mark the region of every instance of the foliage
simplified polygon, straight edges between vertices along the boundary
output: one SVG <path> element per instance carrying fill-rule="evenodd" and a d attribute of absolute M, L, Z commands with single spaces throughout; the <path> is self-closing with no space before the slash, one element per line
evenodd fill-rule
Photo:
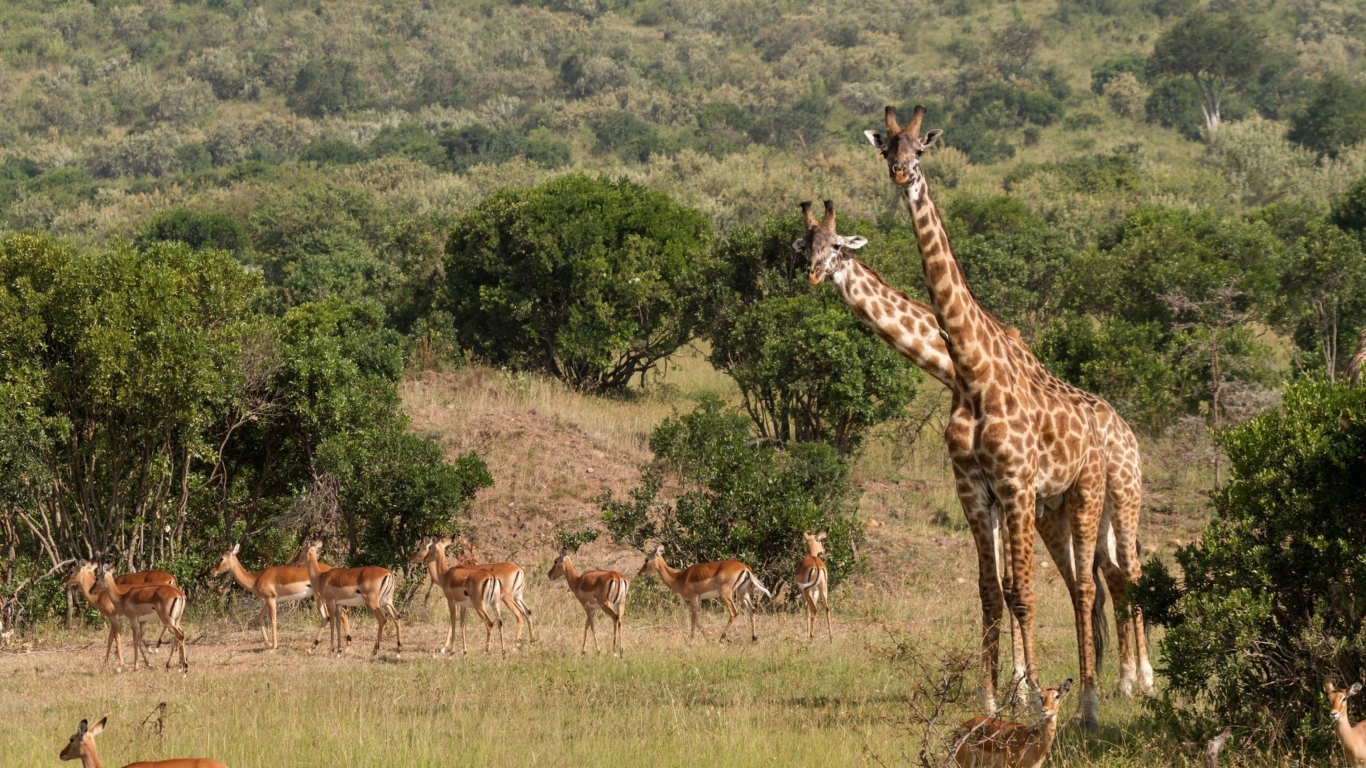
<path fill-rule="evenodd" d="M 1215 515 L 1198 544 L 1180 548 L 1176 556 L 1185 580 L 1173 602 L 1170 577 L 1158 561 L 1150 561 L 1140 584 L 1141 602 L 1153 604 L 1149 616 L 1168 625 L 1161 652 L 1170 686 L 1153 709 L 1164 721 L 1195 727 L 1230 724 L 1260 743 L 1326 756 L 1337 740 L 1323 727 L 1322 680 L 1358 681 L 1366 670 L 1361 598 L 1362 563 L 1366 561 L 1366 528 L 1349 512 L 1366 491 L 1366 477 L 1360 457 L 1366 450 L 1366 391 L 1304 380 L 1286 388 L 1281 406 L 1219 436 L 1232 465 L 1230 482 L 1212 495 Z"/>
<path fill-rule="evenodd" d="M 358 69 L 355 63 L 348 60 L 329 56 L 322 56 L 310 60 L 300 68 L 294 79 L 293 86 L 286 98 L 287 106 L 299 113 L 312 116 L 322 116 L 341 113 L 358 108 L 365 98 L 365 87 L 358 75 Z"/>
<path fill-rule="evenodd" d="M 1032 349 L 1039 359 L 1054 375 L 1084 390 L 1105 398 L 1128 422 L 1153 433 L 1172 421 L 1180 411 L 1177 384 L 1178 372 L 1173 365 L 1172 355 L 1158 325 L 1152 322 L 1137 323 L 1111 317 L 1098 322 L 1089 317 L 1069 314 L 1052 322 L 1042 331 Z"/>
<path fill-rule="evenodd" d="M 697 335 L 702 301 L 712 268 L 711 227 L 700 214 L 626 180 L 612 181 L 570 174 L 530 190 L 501 192 L 490 197 L 458 222 L 447 239 L 444 305 L 453 317 L 459 344 L 494 364 L 544 371 L 585 390 L 617 391 Z"/>
<path fill-rule="evenodd" d="M 1357 333 L 1366 322 L 1366 258 L 1359 239 L 1326 222 L 1314 225 L 1297 245 L 1281 279 L 1284 301 L 1278 315 L 1300 351 L 1311 356 L 1330 381 L 1334 380 L 1353 350 Z"/>
<path fill-rule="evenodd" d="M 859 447 L 868 428 L 899 415 L 915 393 L 920 373 L 862 325 L 831 288 L 808 288 L 805 279 L 805 257 L 793 251 L 791 243 L 805 231 L 797 216 L 774 217 L 759 228 L 746 228 L 732 233 L 721 247 L 720 262 L 727 270 L 712 296 L 707 333 L 712 365 L 732 376 L 741 390 L 745 411 L 751 416 L 761 436 L 780 443 L 824 441 L 846 455 Z M 867 224 L 846 218 L 841 225 L 850 232 Z"/>
<path fill-rule="evenodd" d="M 134 245 L 144 249 L 157 242 L 182 242 L 196 250 L 207 248 L 237 253 L 246 247 L 246 233 L 244 227 L 235 219 L 222 213 L 193 211 L 185 208 L 174 208 L 154 215 L 143 226 L 134 240 Z"/>
<path fill-rule="evenodd" d="M 1362 142 L 1366 137 L 1366 87 L 1354 84 L 1337 74 L 1331 73 L 1325 75 L 1303 106 L 1293 114 L 1288 138 L 1321 155 L 1335 157 L 1346 147 Z"/>
<path fill-rule="evenodd" d="M 1333 203 L 1330 214 L 1330 220 L 1338 227 L 1346 231 L 1354 233 L 1359 237 L 1366 235 L 1366 176 L 1354 182 L 1350 189 Z"/>
<path fill-rule="evenodd" d="M 1092 70 L 1090 88 L 1095 95 L 1103 95 L 1108 84 L 1126 73 L 1132 75 L 1141 82 L 1146 78 L 1148 61 L 1146 55 L 1131 53 L 1108 58 Z"/>
<path fill-rule="evenodd" d="M 660 542 L 675 567 L 723 559 L 744 561 L 776 595 L 778 587 L 790 579 L 792 559 L 803 553 L 801 532 L 828 531 L 826 559 L 831 585 L 839 584 L 858 565 L 857 550 L 863 539 L 863 527 L 855 516 L 847 465 L 827 444 L 794 442 L 781 449 L 767 442 L 753 440 L 748 418 L 726 409 L 718 398 L 704 398 L 692 413 L 673 415 L 654 429 L 649 440 L 654 459 L 626 500 L 618 500 L 608 493 L 601 500 L 608 531 L 616 540 L 640 548 Z M 666 486 L 679 489 L 672 499 L 661 497 Z"/>

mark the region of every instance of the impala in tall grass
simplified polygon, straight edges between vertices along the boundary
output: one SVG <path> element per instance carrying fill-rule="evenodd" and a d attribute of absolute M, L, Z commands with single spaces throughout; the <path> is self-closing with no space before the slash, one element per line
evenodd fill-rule
<path fill-rule="evenodd" d="M 629 584 L 629 580 L 621 573 L 614 571 L 597 570 L 580 573 L 576 572 L 567 549 L 561 549 L 559 556 L 554 562 L 548 576 L 552 581 L 563 576 L 571 593 L 580 603 L 587 614 L 581 653 L 585 653 L 588 636 L 591 631 L 596 653 L 600 651 L 593 619 L 594 611 L 600 609 L 613 620 L 613 651 L 615 655 L 622 652 L 622 623 Z"/>
<path fill-rule="evenodd" d="M 94 737 L 103 731 L 107 721 L 107 716 L 102 718 L 93 726 L 88 726 L 87 720 L 83 720 L 79 723 L 77 732 L 71 736 L 68 745 L 58 754 L 61 761 L 80 760 L 83 768 L 104 768 L 95 746 Z M 125 765 L 124 768 L 227 768 L 223 763 L 205 758 L 185 758 L 154 761 L 141 761 Z"/>
<path fill-rule="evenodd" d="M 146 654 L 146 645 L 143 633 L 145 623 L 155 616 L 159 618 L 164 628 L 174 634 L 175 646 L 168 656 L 165 668 L 169 669 L 178 652 L 182 670 L 189 670 L 185 652 L 185 634 L 179 625 L 186 605 L 186 595 L 179 588 L 163 584 L 126 587 L 117 584 L 111 566 L 106 565 L 102 567 L 101 580 L 102 592 L 108 596 L 115 613 L 127 619 L 133 632 L 133 670 L 136 671 L 138 655 L 141 650 L 145 666 L 150 670 L 150 661 Z M 120 657 L 120 671 L 123 662 Z"/>
<path fill-rule="evenodd" d="M 371 611 L 377 622 L 377 634 L 371 657 L 378 655 L 385 628 L 390 621 L 394 624 L 396 636 L 396 657 L 401 657 L 402 647 L 401 621 L 392 601 L 397 577 L 388 569 L 376 566 L 322 570 L 317 557 L 323 543 L 314 540 L 307 549 L 307 568 L 314 595 L 324 603 L 330 619 L 332 651 L 340 655 L 343 649 L 340 611 L 344 606 L 363 605 Z"/>
<path fill-rule="evenodd" d="M 716 598 L 722 602 L 729 614 L 729 619 L 718 640 L 724 640 L 739 612 L 735 603 L 737 599 L 748 610 L 752 641 L 757 641 L 757 633 L 755 629 L 753 595 L 757 592 L 771 598 L 771 593 L 761 584 L 747 565 L 735 560 L 728 560 L 696 564 L 682 571 L 672 570 L 663 559 L 664 546 L 660 545 L 645 561 L 638 575 L 658 574 L 665 585 L 688 603 L 691 613 L 690 640 L 700 628 L 699 613 L 701 600 Z"/>
<path fill-rule="evenodd" d="M 491 653 L 491 639 L 493 628 L 497 625 L 500 642 L 500 652 L 505 654 L 501 615 L 497 606 L 502 597 L 502 584 L 495 574 L 487 568 L 449 567 L 444 550 L 452 543 L 449 539 L 427 538 L 420 540 L 409 562 L 425 564 L 433 582 L 440 587 L 447 601 L 449 614 L 449 630 L 440 654 L 451 653 L 458 610 L 463 654 L 467 654 L 466 624 L 467 612 L 472 609 L 486 625 L 486 652 Z"/>

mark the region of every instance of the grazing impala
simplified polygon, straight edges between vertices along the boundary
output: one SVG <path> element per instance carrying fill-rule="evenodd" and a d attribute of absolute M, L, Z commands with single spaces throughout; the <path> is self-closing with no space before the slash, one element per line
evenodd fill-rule
<path fill-rule="evenodd" d="M 828 638 L 833 642 L 828 594 L 828 575 L 826 566 L 820 556 L 826 552 L 823 543 L 828 533 L 822 532 L 815 535 L 803 532 L 803 537 L 810 553 L 800 561 L 795 576 L 795 583 L 805 602 L 808 614 L 808 640 L 813 639 L 819 600 L 824 602 Z"/>
<path fill-rule="evenodd" d="M 1363 687 L 1360 682 L 1354 684 L 1347 689 L 1337 689 L 1331 681 L 1326 686 L 1330 710 L 1329 714 L 1344 749 L 1348 765 L 1352 768 L 1366 768 L 1366 729 L 1360 721 L 1355 727 L 1350 723 L 1347 706 L 1347 699 L 1359 693 Z"/>
<path fill-rule="evenodd" d="M 1040 689 L 1038 701 L 1042 711 L 1042 719 L 1032 726 L 982 717 L 973 718 L 962 725 L 963 735 L 954 757 L 957 768 L 1038 768 L 1042 766 L 1056 734 L 1057 718 L 1061 701 L 1072 688 L 1072 680 L 1068 679 L 1057 688 Z"/>
<path fill-rule="evenodd" d="M 498 603 L 502 596 L 501 582 L 488 568 L 449 567 L 445 553 L 446 548 L 451 542 L 446 539 L 425 538 L 419 542 L 409 562 L 426 564 L 431 578 L 441 589 L 446 598 L 450 616 L 448 634 L 440 654 L 450 653 L 453 642 L 458 607 L 463 654 L 467 654 L 466 626 L 467 610 L 474 610 L 486 626 L 486 653 L 491 653 L 491 638 L 496 616 L 500 645 L 500 653 L 505 654 L 501 614 L 498 609 Z"/>
<path fill-rule="evenodd" d="M 81 721 L 76 732 L 59 755 L 61 761 L 80 760 L 83 768 L 103 768 L 103 764 L 98 756 L 93 737 L 103 732 L 108 716 L 101 718 L 93 727 L 89 727 L 86 720 Z M 227 768 L 224 764 L 213 760 L 201 758 L 190 758 L 155 761 L 144 761 L 128 764 L 123 768 Z"/>
<path fill-rule="evenodd" d="M 659 575 L 664 584 L 687 602 L 691 611 L 690 640 L 700 627 L 698 616 L 701 600 L 719 598 L 729 612 L 729 621 L 718 638 L 723 641 L 739 612 L 733 599 L 737 597 L 748 610 L 752 640 L 757 641 L 754 620 L 754 607 L 751 595 L 755 590 L 771 598 L 771 594 L 757 579 L 749 567 L 739 561 L 729 560 L 697 564 L 679 572 L 670 568 L 663 559 L 663 548 L 661 544 L 655 552 L 647 557 L 638 575 L 643 576 L 653 572 Z"/>
<path fill-rule="evenodd" d="M 246 570 L 237 558 L 241 544 L 236 544 L 221 556 L 219 562 L 211 569 L 210 574 L 215 576 L 229 572 L 239 585 L 264 601 L 263 607 L 253 621 L 259 621 L 263 641 L 270 650 L 278 649 L 277 611 L 279 604 L 301 600 L 314 596 L 306 565 L 290 565 L 270 567 L 255 573 Z M 324 603 L 318 599 L 316 603 L 322 619 L 314 643 L 314 648 L 320 642 L 321 634 L 329 622 L 329 615 Z M 346 643 L 350 643 L 349 626 L 343 609 L 341 616 Z M 319 561 L 318 568 L 323 574 L 331 570 L 331 566 Z M 269 618 L 270 636 L 266 634 L 266 618 Z"/>
<path fill-rule="evenodd" d="M 122 587 L 116 583 L 111 566 L 105 565 L 102 570 L 102 584 L 115 612 L 128 620 L 133 633 L 133 670 L 136 671 L 138 654 L 141 649 L 145 666 L 150 669 L 150 661 L 146 654 L 143 632 L 145 622 L 155 615 L 161 620 L 163 627 L 170 630 L 175 639 L 175 647 L 168 655 L 166 668 L 169 669 L 178 651 L 182 669 L 189 670 L 185 652 L 185 634 L 179 626 L 186 603 L 186 596 L 179 588 L 167 585 L 147 585 L 135 587 Z M 120 671 L 123 662 L 120 657 Z"/>
<path fill-rule="evenodd" d="M 331 630 L 331 649 L 340 655 L 343 648 L 343 634 L 339 615 L 344 606 L 365 605 L 377 620 L 377 635 L 371 656 L 378 653 L 386 625 L 392 620 L 396 634 L 396 657 L 401 657 L 402 645 L 401 622 L 392 601 L 396 580 L 394 574 L 388 569 L 376 566 L 322 570 L 318 558 L 318 552 L 323 544 L 315 540 L 307 549 L 307 568 L 314 595 L 325 604 Z"/>
<path fill-rule="evenodd" d="M 619 572 L 596 570 L 580 574 L 575 571 L 567 549 L 562 549 L 548 575 L 551 580 L 563 577 L 573 595 L 581 604 L 587 614 L 581 653 L 586 653 L 586 644 L 591 630 L 596 653 L 600 652 L 593 619 L 593 612 L 599 608 L 614 621 L 613 654 L 622 653 L 622 621 L 629 583 L 628 579 Z"/>
<path fill-rule="evenodd" d="M 523 623 L 525 620 L 529 642 L 535 641 L 530 609 L 521 598 L 526 582 L 523 569 L 514 563 L 506 562 L 487 564 L 480 564 L 475 556 L 475 545 L 470 542 L 461 541 L 463 551 L 468 559 L 468 566 L 477 566 L 491 571 L 497 576 L 501 587 L 501 600 L 513 615 L 517 622 L 516 646 L 520 646 Z"/>
<path fill-rule="evenodd" d="M 118 616 L 108 596 L 101 587 L 96 586 L 96 564 L 82 560 L 77 563 L 73 571 L 63 582 L 64 587 L 78 587 L 85 598 L 101 615 L 109 624 L 105 656 L 101 666 L 108 664 L 111 648 L 117 648 L 120 668 L 122 663 L 121 641 Z M 160 571 L 143 571 L 118 577 L 114 580 L 118 585 L 128 587 L 161 584 L 176 586 L 176 580 L 173 575 Z M 167 631 L 163 627 L 162 636 Z M 162 643 L 159 636 L 158 647 Z"/>

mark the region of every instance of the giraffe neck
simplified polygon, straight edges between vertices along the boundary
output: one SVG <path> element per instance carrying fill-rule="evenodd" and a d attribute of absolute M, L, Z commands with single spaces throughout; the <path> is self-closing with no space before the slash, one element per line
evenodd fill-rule
<path fill-rule="evenodd" d="M 964 273 L 950 245 L 940 212 L 930 196 L 926 181 L 921 177 L 905 188 L 905 197 L 912 219 L 925 273 L 927 289 L 940 327 L 946 335 L 948 353 L 953 362 L 958 381 L 970 389 L 989 374 L 992 364 L 991 348 L 1003 350 L 1007 341 L 1003 327 L 980 306 L 968 287 Z"/>
<path fill-rule="evenodd" d="M 956 387 L 954 368 L 932 309 L 911 299 L 884 282 L 877 273 L 850 255 L 845 265 L 830 277 L 841 298 L 855 313 L 858 318 L 887 344 L 922 370 L 951 389 Z"/>

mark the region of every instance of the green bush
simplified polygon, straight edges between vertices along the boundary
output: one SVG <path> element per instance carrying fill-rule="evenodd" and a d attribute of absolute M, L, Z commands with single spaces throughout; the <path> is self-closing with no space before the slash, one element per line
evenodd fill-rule
<path fill-rule="evenodd" d="M 1156 81 L 1144 105 L 1147 121 L 1178 131 L 1184 137 L 1193 141 L 1200 141 L 1204 139 L 1205 122 L 1201 106 L 1201 96 L 1197 85 L 1187 77 L 1166 77 Z"/>
<path fill-rule="evenodd" d="M 661 542 L 674 567 L 731 558 L 745 562 L 775 595 L 781 585 L 791 579 L 797 561 L 805 555 L 801 532 L 828 531 L 826 560 L 832 586 L 841 582 L 859 565 L 857 550 L 863 539 L 863 526 L 857 519 L 848 466 L 829 446 L 813 443 L 790 443 L 783 449 L 754 439 L 746 416 L 726 410 L 718 398 L 706 398 L 690 414 L 675 414 L 656 427 L 649 440 L 654 459 L 626 500 L 617 500 L 610 492 L 600 499 L 609 532 L 617 541 L 641 548 Z M 678 490 L 666 499 L 661 497 L 665 486 Z"/>
<path fill-rule="evenodd" d="M 1157 432 L 1179 415 L 1181 406 L 1176 385 L 1178 376 L 1160 328 L 1156 323 L 1132 323 L 1115 317 L 1098 322 L 1089 317 L 1069 314 L 1049 324 L 1031 347 L 1037 357 L 1055 376 L 1084 390 L 1105 398 L 1129 422 L 1150 432 Z"/>
<path fill-rule="evenodd" d="M 354 164 L 366 159 L 366 151 L 349 141 L 338 139 L 322 139 L 310 143 L 300 150 L 299 159 L 304 162 L 313 162 L 322 165 L 330 164 L 345 165 Z"/>
<path fill-rule="evenodd" d="M 1330 219 L 1335 225 L 1344 230 L 1356 234 L 1359 238 L 1366 235 L 1366 176 L 1353 183 L 1346 193 L 1334 201 L 1330 213 Z"/>
<path fill-rule="evenodd" d="M 286 97 L 286 105 L 297 113 L 317 117 L 339 114 L 359 108 L 366 97 L 364 86 L 358 75 L 357 65 L 353 61 L 327 56 L 321 56 L 308 61 L 296 74 L 293 85 Z"/>
<path fill-rule="evenodd" d="M 1109 58 L 1092 70 L 1090 90 L 1097 96 L 1104 94 L 1106 84 L 1126 73 L 1134 75 L 1141 82 L 1146 80 L 1147 58 L 1144 54 L 1130 53 Z"/>
<path fill-rule="evenodd" d="M 1309 96 L 1307 102 L 1291 117 L 1291 128 L 1286 138 L 1322 155 L 1336 157 L 1340 150 L 1366 140 L 1366 86 L 1356 85 L 1336 73 L 1327 73 Z"/>
<path fill-rule="evenodd" d="M 496 192 L 459 220 L 446 242 L 444 309 L 452 314 L 459 345 L 493 364 L 543 371 L 585 390 L 620 390 L 695 336 L 699 328 L 701 304 L 713 267 L 711 226 L 701 214 L 629 181 L 568 175 L 532 189 Z"/>
<path fill-rule="evenodd" d="M 1286 387 L 1280 409 L 1268 412 L 1218 437 L 1232 465 L 1229 483 L 1212 495 L 1215 516 L 1197 543 L 1176 552 L 1184 582 L 1178 590 L 1160 560 L 1147 563 L 1137 596 L 1147 615 L 1168 625 L 1160 649 L 1169 686 L 1151 706 L 1161 724 L 1180 735 L 1212 731 L 1227 724 L 1257 743 L 1326 759 L 1337 742 L 1328 727 L 1321 691 L 1324 680 L 1358 681 L 1366 674 L 1366 519 L 1356 513 L 1366 489 L 1366 390 L 1330 385 L 1322 381 L 1301 381 Z"/>
<path fill-rule="evenodd" d="M 709 358 L 714 366 L 732 376 L 741 390 L 744 406 L 762 436 L 782 443 L 825 441 L 845 455 L 859 448 L 869 427 L 898 416 L 914 395 L 921 373 L 860 323 L 831 287 L 810 288 L 806 283 L 805 256 L 793 252 L 791 243 L 805 231 L 797 216 L 774 217 L 759 228 L 745 228 L 731 234 L 720 250 L 724 275 L 710 301 L 707 337 L 711 345 Z M 841 224 L 849 232 L 866 223 L 847 218 Z"/>
<path fill-rule="evenodd" d="M 142 227 L 133 242 L 138 248 L 146 248 L 157 242 L 182 242 L 194 249 L 214 248 L 238 254 L 248 246 L 245 228 L 235 219 L 225 214 L 213 212 L 194 211 L 183 208 L 174 208 L 154 215 Z"/>

